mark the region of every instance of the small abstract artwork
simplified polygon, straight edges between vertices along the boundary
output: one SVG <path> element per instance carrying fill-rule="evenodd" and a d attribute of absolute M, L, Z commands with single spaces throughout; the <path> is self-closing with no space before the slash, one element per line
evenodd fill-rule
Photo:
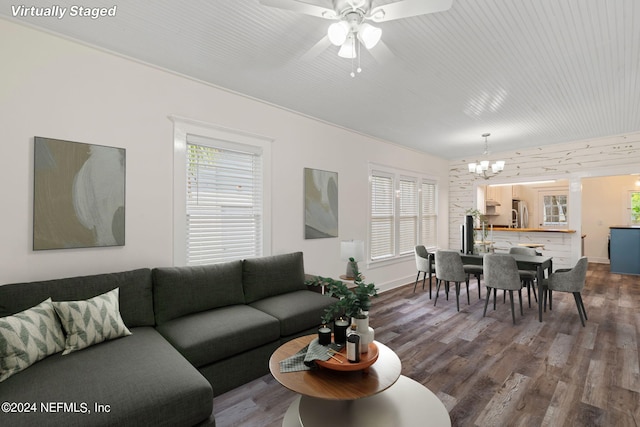
<path fill-rule="evenodd" d="M 125 242 L 125 183 L 126 149 L 38 137 L 34 137 L 34 195 L 33 218 L 33 250 L 39 250 L 117 246 L 123 246 Z"/>
<path fill-rule="evenodd" d="M 305 168 L 304 173 L 305 220 L 305 239 L 328 238 L 338 236 L 338 174 L 334 172 Z"/>

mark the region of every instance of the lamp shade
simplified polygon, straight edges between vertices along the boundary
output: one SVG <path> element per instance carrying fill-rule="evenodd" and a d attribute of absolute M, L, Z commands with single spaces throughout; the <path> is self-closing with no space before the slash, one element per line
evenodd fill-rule
<path fill-rule="evenodd" d="M 368 49 L 375 47 L 381 38 L 382 30 L 367 23 L 362 23 L 358 31 L 357 36 L 361 43 Z"/>
<path fill-rule="evenodd" d="M 347 261 L 351 258 L 354 258 L 355 262 L 364 260 L 364 242 L 361 240 L 350 240 L 348 241 L 341 241 L 341 258 L 343 261 Z"/>
<path fill-rule="evenodd" d="M 348 59 L 352 59 L 357 57 L 355 41 L 353 34 L 349 34 L 346 40 L 339 49 L 338 56 L 344 58 Z"/>
<path fill-rule="evenodd" d="M 350 29 L 348 23 L 344 21 L 342 21 L 331 24 L 328 29 L 328 37 L 331 43 L 337 46 L 340 46 L 344 44 L 349 34 Z"/>

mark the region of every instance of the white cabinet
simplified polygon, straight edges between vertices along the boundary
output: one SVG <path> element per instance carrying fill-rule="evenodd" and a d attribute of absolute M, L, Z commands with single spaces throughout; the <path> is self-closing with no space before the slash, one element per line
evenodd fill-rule
<path fill-rule="evenodd" d="M 522 191 L 521 186 L 517 185 L 513 185 L 512 188 L 512 199 L 517 199 L 517 200 L 521 199 L 522 195 Z"/>
<path fill-rule="evenodd" d="M 495 216 L 500 215 L 499 207 L 502 205 L 499 202 L 494 199 L 487 199 L 485 203 L 486 204 L 485 209 L 485 215 L 488 216 Z"/>

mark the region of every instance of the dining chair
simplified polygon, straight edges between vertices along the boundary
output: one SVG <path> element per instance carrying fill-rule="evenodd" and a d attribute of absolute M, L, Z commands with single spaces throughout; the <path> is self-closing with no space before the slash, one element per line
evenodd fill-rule
<path fill-rule="evenodd" d="M 546 307 L 547 290 L 548 290 L 550 311 L 552 308 L 552 291 L 568 292 L 572 293 L 574 297 L 583 328 L 585 325 L 585 320 L 588 320 L 582 299 L 581 292 L 584 288 L 588 266 L 588 260 L 585 256 L 581 257 L 573 268 L 557 270 L 551 274 L 548 278 L 544 280 L 542 298 L 545 311 Z"/>
<path fill-rule="evenodd" d="M 418 272 L 414 286 L 413 292 L 415 293 L 418 281 L 421 273 L 424 273 L 422 284 L 422 289 L 424 290 L 426 278 L 429 272 L 430 268 L 429 264 L 430 262 L 429 258 L 431 255 L 423 245 L 419 245 L 414 247 L 414 253 L 416 265 Z M 432 294 L 432 286 L 431 277 L 429 277 L 429 297 L 431 300 Z"/>
<path fill-rule="evenodd" d="M 528 304 L 531 309 L 531 290 L 533 289 L 534 298 L 536 302 L 538 301 L 536 289 L 535 285 L 535 281 L 538 273 L 534 270 L 519 270 L 520 278 L 523 285 L 527 287 Z M 533 248 L 525 247 L 511 247 L 509 250 L 509 254 L 515 254 L 529 256 L 536 256 L 538 255 L 537 251 Z"/>
<path fill-rule="evenodd" d="M 456 251 L 446 250 L 436 250 L 435 255 L 436 283 L 436 291 L 434 307 L 437 303 L 440 287 L 443 281 L 445 284 L 445 292 L 448 300 L 448 296 L 450 281 L 455 283 L 457 309 L 459 312 L 459 305 L 460 283 L 466 282 L 468 304 L 470 304 L 469 291 L 469 276 L 465 271 L 460 253 Z"/>
<path fill-rule="evenodd" d="M 473 276 L 477 279 L 478 291 L 479 299 L 481 299 L 481 275 L 483 275 L 483 268 L 481 265 L 465 264 L 463 265 L 465 272 L 469 277 Z"/>
<path fill-rule="evenodd" d="M 494 311 L 496 308 L 496 293 L 498 288 L 509 292 L 510 302 L 513 322 L 515 325 L 515 314 L 513 298 L 513 291 L 517 290 L 518 292 L 521 317 L 523 314 L 521 289 L 522 289 L 520 277 L 515 259 L 510 254 L 493 254 L 489 253 L 484 255 L 483 260 L 485 285 L 487 288 L 487 295 L 483 315 L 485 317 L 492 289 L 494 294 Z"/>

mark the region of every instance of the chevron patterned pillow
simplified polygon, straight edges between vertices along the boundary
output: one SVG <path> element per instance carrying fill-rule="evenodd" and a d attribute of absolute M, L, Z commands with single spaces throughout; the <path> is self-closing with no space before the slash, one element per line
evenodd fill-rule
<path fill-rule="evenodd" d="M 53 302 L 53 306 L 60 319 L 66 334 L 66 340 L 63 355 L 79 350 L 104 341 L 124 336 L 131 335 L 131 333 L 122 320 L 119 310 L 119 287 L 108 292 L 84 301 Z"/>
<path fill-rule="evenodd" d="M 58 319 L 56 315 L 50 298 L 31 308 L 10 316 L 0 318 L 0 382 L 21 371 L 38 361 L 48 356 L 63 350 L 65 338 Z"/>

